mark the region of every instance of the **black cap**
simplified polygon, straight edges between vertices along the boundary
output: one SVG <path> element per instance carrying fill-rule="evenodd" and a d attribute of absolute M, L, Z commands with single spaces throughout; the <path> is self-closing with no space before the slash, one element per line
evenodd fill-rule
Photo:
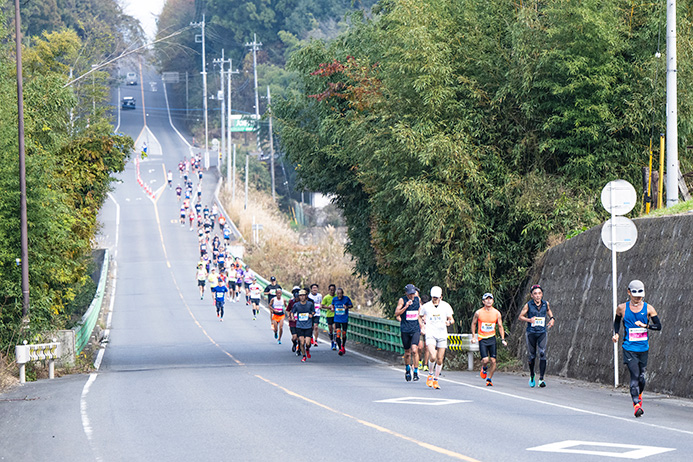
<path fill-rule="evenodd" d="M 408 295 L 414 294 L 419 290 L 412 284 L 407 284 L 405 287 L 405 293 Z"/>
<path fill-rule="evenodd" d="M 269 279 L 272 281 L 276 281 L 276 277 L 273 276 Z"/>

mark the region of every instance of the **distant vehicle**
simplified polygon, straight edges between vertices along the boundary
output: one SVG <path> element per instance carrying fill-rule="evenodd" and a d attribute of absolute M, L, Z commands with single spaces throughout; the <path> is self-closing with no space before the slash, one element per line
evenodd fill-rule
<path fill-rule="evenodd" d="M 126 85 L 136 85 L 138 84 L 136 72 L 128 72 L 126 75 Z"/>
<path fill-rule="evenodd" d="M 136 107 L 136 102 L 134 98 L 129 96 L 127 96 L 122 98 L 121 108 L 124 110 L 131 109 L 135 109 Z"/>

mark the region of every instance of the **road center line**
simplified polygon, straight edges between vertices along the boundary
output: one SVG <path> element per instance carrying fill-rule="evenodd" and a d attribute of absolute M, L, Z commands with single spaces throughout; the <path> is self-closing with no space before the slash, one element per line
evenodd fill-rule
<path fill-rule="evenodd" d="M 277 384 L 259 375 L 254 376 L 273 386 L 283 391 L 289 395 L 307 402 L 322 408 L 328 411 L 355 421 L 365 426 L 406 441 L 413 443 L 430 450 L 453 458 L 470 462 L 479 462 L 478 460 L 453 451 L 449 450 L 427 443 L 423 442 L 402 434 L 381 426 L 358 418 L 342 412 L 299 394 Z"/>
<path fill-rule="evenodd" d="M 97 453 L 92 440 L 93 432 L 87 410 L 86 398 L 92 385 L 96 379 L 98 375 L 97 373 L 91 373 L 82 390 L 80 401 L 80 411 L 83 430 L 86 436 L 90 446 L 95 455 L 96 460 L 100 462 L 102 460 Z"/>

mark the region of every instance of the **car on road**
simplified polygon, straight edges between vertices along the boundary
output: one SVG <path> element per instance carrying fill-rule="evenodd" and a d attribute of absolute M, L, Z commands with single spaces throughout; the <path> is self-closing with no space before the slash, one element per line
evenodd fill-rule
<path fill-rule="evenodd" d="M 136 85 L 138 84 L 136 72 L 128 72 L 126 75 L 126 85 Z"/>
<path fill-rule="evenodd" d="M 135 109 L 136 107 L 136 102 L 134 98 L 134 97 L 127 96 L 122 98 L 121 107 L 124 110 L 131 109 Z"/>

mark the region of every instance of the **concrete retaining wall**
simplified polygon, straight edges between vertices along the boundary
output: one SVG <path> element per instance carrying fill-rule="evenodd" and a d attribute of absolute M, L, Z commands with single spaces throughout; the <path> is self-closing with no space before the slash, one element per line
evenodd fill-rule
<path fill-rule="evenodd" d="M 613 385 L 613 373 L 611 253 L 601 242 L 601 225 L 547 251 L 534 267 L 518 305 L 522 306 L 530 298 L 528 292 L 531 284 L 540 283 L 544 289 L 545 299 L 549 301 L 557 322 L 549 334 L 548 347 L 548 373 Z M 691 305 L 693 298 L 693 213 L 671 217 L 643 218 L 634 220 L 638 230 L 638 240 L 634 247 L 626 252 L 618 254 L 618 287 L 619 303 L 627 301 L 627 285 L 633 278 L 644 281 L 646 292 L 645 301 L 653 305 L 658 313 L 664 329 L 660 332 L 650 331 L 650 350 L 648 368 L 648 390 L 693 398 L 693 311 Z M 517 313 L 513 313 L 512 346 L 524 363 L 526 352 L 524 333 L 525 325 L 517 321 Z M 628 383 L 629 375 L 622 363 L 622 351 L 619 345 L 620 383 Z"/>

